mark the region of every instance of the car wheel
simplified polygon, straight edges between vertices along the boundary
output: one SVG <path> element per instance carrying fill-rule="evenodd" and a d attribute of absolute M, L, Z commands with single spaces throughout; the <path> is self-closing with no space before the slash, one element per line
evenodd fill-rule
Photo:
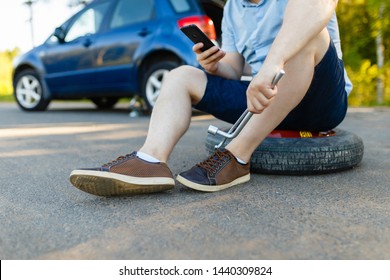
<path fill-rule="evenodd" d="M 340 129 L 336 129 L 328 134 L 317 133 L 317 137 L 313 132 L 288 132 L 297 135 L 287 136 L 281 135 L 289 131 L 274 131 L 280 135 L 275 134 L 270 134 L 256 149 L 251 158 L 251 172 L 256 173 L 286 175 L 306 175 L 323 174 L 350 169 L 354 167 L 360 163 L 363 157 L 364 147 L 362 139 L 353 133 Z M 218 135 L 214 136 L 209 134 L 206 139 L 206 149 L 210 153 L 214 150 L 214 146 L 220 143 L 222 137 Z"/>
<path fill-rule="evenodd" d="M 96 105 L 98 109 L 110 109 L 114 107 L 117 102 L 118 102 L 119 98 L 113 97 L 98 97 L 96 98 L 91 98 L 91 101 Z"/>
<path fill-rule="evenodd" d="M 50 102 L 50 100 L 46 98 L 44 92 L 44 88 L 40 79 L 39 75 L 33 70 L 25 70 L 20 73 L 16 75 L 14 82 L 14 93 L 15 99 L 18 104 L 23 110 L 30 111 L 42 111 L 46 109 Z"/>
<path fill-rule="evenodd" d="M 162 61 L 164 62 L 159 62 L 152 65 L 145 73 L 143 80 L 142 87 L 141 92 L 142 90 L 142 97 L 144 98 L 148 112 L 152 110 L 155 104 L 160 93 L 160 91 L 164 77 L 169 71 L 179 66 L 178 62 L 168 61 Z"/>

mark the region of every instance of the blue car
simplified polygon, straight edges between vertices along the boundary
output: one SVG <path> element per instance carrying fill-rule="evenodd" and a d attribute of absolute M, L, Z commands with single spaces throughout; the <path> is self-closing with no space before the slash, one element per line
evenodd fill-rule
<path fill-rule="evenodd" d="M 13 86 L 16 102 L 25 111 L 41 111 L 46 109 L 52 99 L 90 99 L 99 108 L 112 108 L 120 98 L 139 96 L 143 98 L 148 109 L 152 109 L 158 96 L 164 74 L 175 67 L 185 64 L 199 67 L 192 49 L 193 43 L 180 31 L 180 27 L 190 24 L 196 24 L 212 39 L 218 42 L 220 38 L 224 1 L 214 0 L 95 0 L 81 10 L 59 27 L 54 32 L 44 43 L 14 60 Z"/>

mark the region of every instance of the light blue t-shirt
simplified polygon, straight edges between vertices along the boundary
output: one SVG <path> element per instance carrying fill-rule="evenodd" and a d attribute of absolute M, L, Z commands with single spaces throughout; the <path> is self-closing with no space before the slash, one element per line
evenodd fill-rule
<path fill-rule="evenodd" d="M 238 52 L 243 56 L 247 64 L 251 66 L 253 75 L 256 75 L 263 63 L 275 38 L 281 27 L 285 10 L 288 0 L 261 0 L 257 5 L 246 0 L 228 0 L 224 9 L 224 16 L 222 22 L 222 49 L 227 52 Z M 342 56 L 339 31 L 336 14 L 334 14 L 331 19 L 327 27 L 331 38 L 336 48 L 340 60 Z M 352 84 L 349 79 L 345 71 L 346 89 L 348 95 L 352 88 Z"/>

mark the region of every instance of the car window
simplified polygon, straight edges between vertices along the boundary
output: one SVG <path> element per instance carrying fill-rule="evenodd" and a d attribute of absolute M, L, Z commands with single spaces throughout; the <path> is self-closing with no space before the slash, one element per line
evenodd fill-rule
<path fill-rule="evenodd" d="M 173 8 L 176 13 L 183 13 L 188 12 L 193 10 L 192 6 L 192 2 L 188 0 L 170 0 L 170 2 Z"/>
<path fill-rule="evenodd" d="M 120 0 L 117 5 L 114 12 L 112 20 L 110 26 L 112 28 L 116 28 L 127 25 L 145 21 L 150 20 L 154 15 L 153 0 L 145 0 L 141 1 L 137 0 Z"/>
<path fill-rule="evenodd" d="M 81 14 L 78 17 L 69 29 L 65 38 L 65 41 L 68 42 L 80 37 L 96 33 L 99 29 L 102 23 L 104 15 L 106 14 L 109 6 L 109 2 L 105 2 L 94 6 L 86 10 Z"/>

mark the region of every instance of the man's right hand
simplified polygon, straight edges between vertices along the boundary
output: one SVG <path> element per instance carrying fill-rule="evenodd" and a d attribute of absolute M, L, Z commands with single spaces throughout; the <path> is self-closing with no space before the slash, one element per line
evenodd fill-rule
<path fill-rule="evenodd" d="M 219 61 L 226 55 L 226 53 L 216 46 L 212 47 L 206 51 L 202 52 L 201 49 L 203 47 L 203 43 L 198 43 L 193 46 L 193 50 L 196 54 L 197 58 L 197 60 L 201 66 L 205 69 L 205 71 L 211 74 L 215 74 L 218 70 Z"/>

